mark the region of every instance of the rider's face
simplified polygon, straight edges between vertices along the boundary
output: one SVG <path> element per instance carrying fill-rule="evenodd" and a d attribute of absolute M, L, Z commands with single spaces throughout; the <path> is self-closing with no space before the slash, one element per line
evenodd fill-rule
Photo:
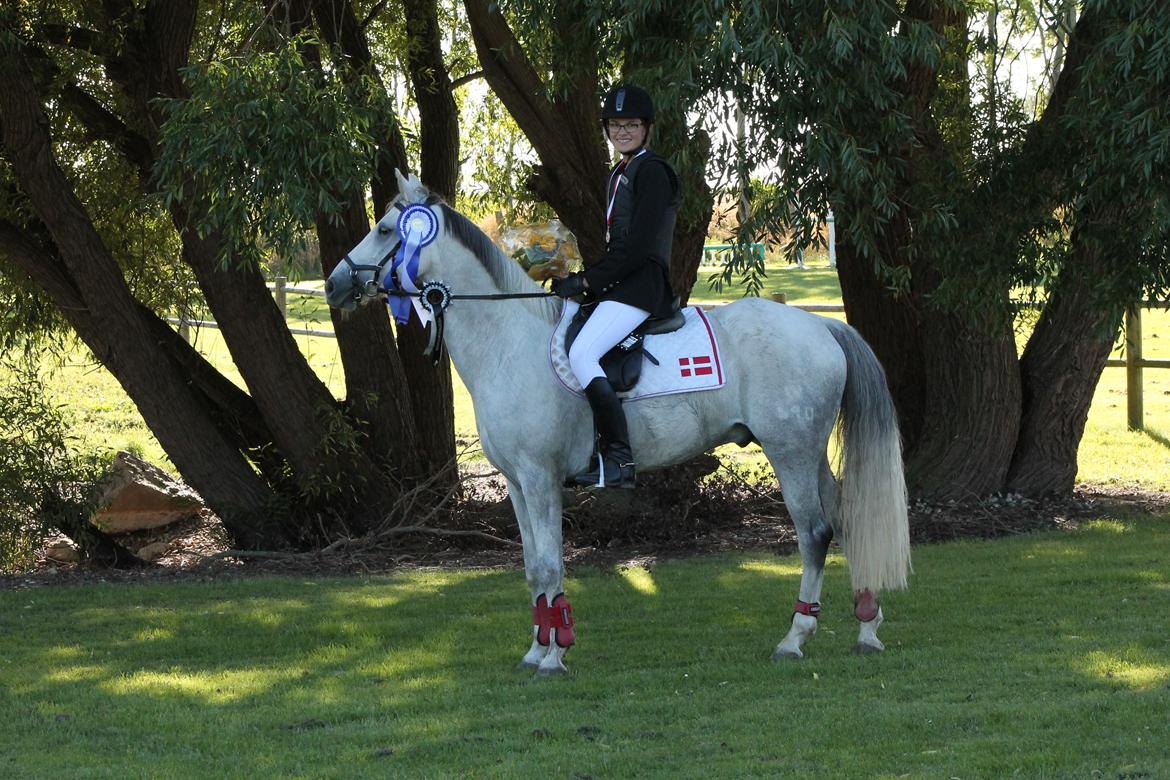
<path fill-rule="evenodd" d="M 642 147 L 645 143 L 648 132 L 648 125 L 644 120 L 636 119 L 612 119 L 607 121 L 606 128 L 608 138 L 611 144 L 617 152 L 624 155 L 632 153 Z"/>

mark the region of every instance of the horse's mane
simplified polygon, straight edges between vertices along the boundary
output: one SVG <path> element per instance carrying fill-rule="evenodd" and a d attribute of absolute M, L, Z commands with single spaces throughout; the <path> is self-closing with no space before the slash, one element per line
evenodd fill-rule
<path fill-rule="evenodd" d="M 517 262 L 506 256 L 492 240 L 469 219 L 443 201 L 437 204 L 442 211 L 446 233 L 450 234 L 482 264 L 489 274 L 494 284 L 502 291 L 536 291 L 537 287 Z M 561 307 L 559 298 L 546 298 L 526 301 L 552 323 L 559 321 Z"/>

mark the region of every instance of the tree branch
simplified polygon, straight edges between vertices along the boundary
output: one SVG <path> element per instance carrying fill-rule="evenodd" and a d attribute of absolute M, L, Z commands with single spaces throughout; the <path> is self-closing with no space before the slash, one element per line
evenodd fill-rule
<path fill-rule="evenodd" d="M 474 81 L 485 77 L 485 73 L 482 69 L 464 75 L 453 80 L 451 85 L 453 90 L 457 89 L 465 85 Z"/>
<path fill-rule="evenodd" d="M 80 27 L 75 27 L 61 24 L 47 23 L 36 28 L 40 38 L 49 44 L 61 46 L 103 57 L 112 55 L 112 49 L 108 46 L 109 38 L 98 31 Z"/>

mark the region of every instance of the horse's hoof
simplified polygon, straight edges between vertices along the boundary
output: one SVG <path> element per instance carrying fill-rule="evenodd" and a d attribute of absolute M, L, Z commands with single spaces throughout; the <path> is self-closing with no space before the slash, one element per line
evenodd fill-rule
<path fill-rule="evenodd" d="M 778 647 L 771 656 L 771 661 L 799 660 L 803 658 L 803 653 L 799 650 L 795 650 L 783 649 Z"/>
<path fill-rule="evenodd" d="M 853 649 L 853 653 L 856 655 L 868 655 L 880 653 L 884 651 L 884 646 L 858 642 Z"/>
<path fill-rule="evenodd" d="M 535 673 L 536 679 L 549 679 L 562 677 L 568 675 L 568 669 L 562 664 L 557 666 L 538 666 Z"/>

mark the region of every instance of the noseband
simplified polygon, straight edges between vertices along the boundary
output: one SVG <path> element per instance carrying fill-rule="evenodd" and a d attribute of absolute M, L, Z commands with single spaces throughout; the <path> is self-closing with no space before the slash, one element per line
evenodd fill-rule
<path fill-rule="evenodd" d="M 360 302 L 365 298 L 379 297 L 380 292 L 378 280 L 386 265 L 396 254 L 402 241 L 397 241 L 385 256 L 379 260 L 377 264 L 356 264 L 347 253 L 341 260 L 350 268 L 351 287 L 353 291 L 352 297 L 355 302 Z M 371 272 L 372 276 L 365 283 L 360 283 L 359 272 L 363 271 Z"/>

